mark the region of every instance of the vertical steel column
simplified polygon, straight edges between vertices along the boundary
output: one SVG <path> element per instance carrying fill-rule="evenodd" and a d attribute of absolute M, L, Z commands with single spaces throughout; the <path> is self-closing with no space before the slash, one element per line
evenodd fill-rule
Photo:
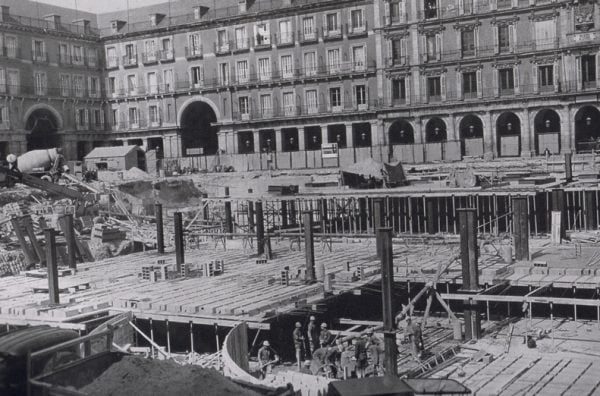
<path fill-rule="evenodd" d="M 315 282 L 317 279 L 317 272 L 315 267 L 314 244 L 312 217 L 312 212 L 308 211 L 304 212 L 303 216 L 305 243 L 306 272 L 306 282 L 309 283 Z"/>
<path fill-rule="evenodd" d="M 183 233 L 182 216 L 182 212 L 175 212 L 174 217 L 174 234 L 176 257 L 176 270 L 177 274 L 181 274 L 181 265 L 185 262 L 184 245 Z"/>
<path fill-rule="evenodd" d="M 382 286 L 383 322 L 385 354 L 384 364 L 386 376 L 397 377 L 397 353 L 396 336 L 394 319 L 395 308 L 393 302 L 393 281 L 394 283 L 393 264 L 392 228 L 377 228 L 377 240 L 381 246 Z"/>
<path fill-rule="evenodd" d="M 73 214 L 67 214 L 63 216 L 64 227 L 63 231 L 67 246 L 67 256 L 68 264 L 69 268 L 75 269 L 77 268 L 76 255 L 76 244 L 74 228 L 73 219 Z"/>
<path fill-rule="evenodd" d="M 383 198 L 375 198 L 373 200 L 374 232 L 376 236 L 376 249 L 377 257 L 381 259 L 382 257 L 382 245 L 381 238 L 379 238 L 378 230 L 385 227 L 385 211 L 384 202 Z"/>
<path fill-rule="evenodd" d="M 367 229 L 367 199 L 365 198 L 358 198 L 359 208 L 359 217 L 358 215 L 359 223 L 359 233 Z"/>
<path fill-rule="evenodd" d="M 31 248 L 25 237 L 20 219 L 14 216 L 11 220 L 11 224 L 22 250 L 25 257 L 26 265 L 28 267 L 34 264 L 40 262 L 35 251 L 31 249 Z"/>
<path fill-rule="evenodd" d="M 515 258 L 517 261 L 522 260 L 529 260 L 529 227 L 528 204 L 528 200 L 526 196 L 517 196 L 512 199 L 513 218 Z"/>
<path fill-rule="evenodd" d="M 159 254 L 164 254 L 165 250 L 164 243 L 164 234 L 163 213 L 162 204 L 156 202 L 155 207 L 155 215 L 157 231 L 157 249 Z"/>
<path fill-rule="evenodd" d="M 22 228 L 25 232 L 29 238 L 32 247 L 34 252 L 39 259 L 41 265 L 45 265 L 45 254 L 44 250 L 38 241 L 33 227 L 32 220 L 31 216 L 21 216 L 20 220 Z"/>
<path fill-rule="evenodd" d="M 595 191 L 585 191 L 585 216 L 584 216 L 586 220 L 585 224 L 587 230 L 593 230 L 597 229 L 598 224 L 596 216 L 597 211 L 597 207 L 596 196 Z"/>
<path fill-rule="evenodd" d="M 426 221 L 427 233 L 432 234 L 436 233 L 435 227 L 436 219 L 435 202 L 435 198 L 425 198 L 426 209 L 425 207 L 426 215 Z"/>
<path fill-rule="evenodd" d="M 459 209 L 459 216 L 460 240 L 462 270 L 463 290 L 468 293 L 476 293 L 479 289 L 478 264 L 477 227 L 476 219 L 477 217 L 477 209 Z M 464 300 L 465 340 L 478 339 L 481 337 L 481 326 L 478 306 L 477 302 L 470 300 Z"/>
<path fill-rule="evenodd" d="M 247 213 L 248 219 L 249 233 L 250 233 L 254 232 L 255 228 L 255 217 L 254 202 L 250 201 L 249 200 L 247 204 L 248 206 L 248 215 Z"/>
<path fill-rule="evenodd" d="M 320 208 L 319 206 L 321 224 L 321 228 L 320 232 L 323 233 L 327 232 L 328 214 L 327 212 L 328 208 L 328 203 L 326 198 L 322 198 L 320 201 Z"/>
<path fill-rule="evenodd" d="M 570 153 L 566 153 L 564 154 L 565 164 L 565 177 L 567 182 L 571 182 L 572 180 L 572 154 Z"/>
<path fill-rule="evenodd" d="M 566 229 L 568 220 L 567 215 L 565 208 L 566 199 L 565 198 L 565 191 L 562 189 L 552 189 L 552 211 L 561 211 L 561 238 L 566 239 Z"/>
<path fill-rule="evenodd" d="M 287 202 L 288 201 L 284 200 L 280 202 L 281 206 L 281 212 L 280 210 L 281 216 L 281 228 L 283 228 L 284 229 L 288 227 L 288 217 Z"/>
<path fill-rule="evenodd" d="M 262 201 L 257 201 L 255 205 L 256 217 L 256 226 L 257 248 L 257 253 L 260 255 L 264 254 L 265 250 L 264 251 L 265 240 L 264 221 L 263 206 Z"/>
<path fill-rule="evenodd" d="M 46 244 L 46 257 L 47 269 L 48 285 L 50 305 L 56 305 L 60 304 L 59 290 L 58 277 L 56 244 L 55 231 L 48 227 L 44 232 Z"/>
<path fill-rule="evenodd" d="M 227 200 L 224 204 L 225 214 L 225 224 L 226 228 L 225 232 L 229 234 L 231 234 L 234 232 L 231 201 Z M 228 236 L 228 240 L 232 238 L 232 236 Z"/>

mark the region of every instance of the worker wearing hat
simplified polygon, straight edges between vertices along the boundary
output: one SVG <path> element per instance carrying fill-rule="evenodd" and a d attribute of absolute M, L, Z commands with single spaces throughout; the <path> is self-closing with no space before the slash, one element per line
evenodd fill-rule
<path fill-rule="evenodd" d="M 319 347 L 318 343 L 319 339 L 319 329 L 316 323 L 316 319 L 314 316 L 310 316 L 307 326 L 306 330 L 308 342 L 308 346 L 307 350 L 309 350 L 311 354 Z"/>
<path fill-rule="evenodd" d="M 321 347 L 323 347 L 327 346 L 331 343 L 332 339 L 332 335 L 327 328 L 327 325 L 324 321 L 321 325 L 321 330 L 319 336 L 319 343 Z"/>
<path fill-rule="evenodd" d="M 293 339 L 296 356 L 297 364 L 299 372 L 302 366 L 302 352 L 304 341 L 304 336 L 302 332 L 302 326 L 300 322 L 295 322 L 295 328 L 293 332 Z"/>
<path fill-rule="evenodd" d="M 261 379 L 264 379 L 267 374 L 271 373 L 272 367 L 279 359 L 277 353 L 272 349 L 268 340 L 265 340 L 262 347 L 258 351 L 258 360 L 260 367 L 260 371 Z"/>

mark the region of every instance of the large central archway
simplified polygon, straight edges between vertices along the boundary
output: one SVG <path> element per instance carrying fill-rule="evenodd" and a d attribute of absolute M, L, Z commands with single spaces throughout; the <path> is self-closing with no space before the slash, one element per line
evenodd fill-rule
<path fill-rule="evenodd" d="M 584 106 L 575 114 L 575 144 L 577 152 L 588 151 L 597 149 L 600 145 L 600 112 L 596 107 L 590 106 Z"/>
<path fill-rule="evenodd" d="M 557 112 L 551 109 L 541 109 L 534 118 L 535 142 L 536 155 L 544 154 L 547 149 L 550 154 L 560 154 L 560 134 L 561 130 L 560 123 L 560 117 Z"/>
<path fill-rule="evenodd" d="M 392 145 L 407 144 L 414 144 L 414 131 L 412 125 L 407 121 L 403 119 L 399 119 L 392 124 L 389 129 L 389 140 Z"/>
<path fill-rule="evenodd" d="M 181 134 L 182 154 L 187 155 L 199 154 L 212 155 L 218 152 L 218 128 L 213 125 L 217 120 L 217 116 L 212 107 L 208 103 L 199 100 L 191 103 L 186 106 L 181 115 Z"/>
<path fill-rule="evenodd" d="M 42 149 L 57 148 L 61 146 L 61 141 L 60 137 L 57 133 L 60 125 L 58 120 L 53 112 L 45 108 L 39 108 L 32 111 L 27 117 L 25 125 L 25 129 L 31 132 L 27 136 L 27 151 Z"/>
<path fill-rule="evenodd" d="M 497 139 L 498 152 L 499 156 L 521 156 L 521 125 L 519 117 L 514 112 L 505 112 L 499 116 L 496 123 Z"/>
<path fill-rule="evenodd" d="M 477 115 L 469 114 L 460 121 L 459 128 L 462 156 L 482 156 L 484 151 L 483 144 L 483 124 L 481 120 Z"/>

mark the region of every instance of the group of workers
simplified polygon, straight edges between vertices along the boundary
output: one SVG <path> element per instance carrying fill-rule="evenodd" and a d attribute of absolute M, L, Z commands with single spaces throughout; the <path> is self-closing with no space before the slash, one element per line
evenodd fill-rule
<path fill-rule="evenodd" d="M 298 371 L 314 375 L 324 375 L 334 379 L 340 376 L 354 376 L 361 378 L 367 375 L 379 375 L 383 373 L 382 357 L 384 350 L 383 341 L 370 329 L 359 337 L 350 340 L 339 338 L 340 333 L 334 336 L 325 322 L 317 325 L 315 316 L 310 316 L 309 321 L 304 329 L 300 322 L 296 322 L 292 335 Z M 422 331 L 419 323 L 414 322 L 408 316 L 404 330 L 404 340 L 396 344 L 408 344 L 413 358 L 420 361 L 424 350 Z M 269 341 L 264 341 L 258 352 L 258 360 L 262 377 L 271 372 L 273 365 L 279 361 L 279 356 L 271 347 Z"/>

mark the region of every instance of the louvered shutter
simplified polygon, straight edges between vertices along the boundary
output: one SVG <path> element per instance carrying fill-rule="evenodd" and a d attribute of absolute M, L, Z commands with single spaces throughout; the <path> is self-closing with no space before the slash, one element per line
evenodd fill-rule
<path fill-rule="evenodd" d="M 520 78 L 519 65 L 514 65 L 513 71 L 514 75 L 514 90 L 515 94 L 519 94 L 520 92 Z"/>
<path fill-rule="evenodd" d="M 497 54 L 499 53 L 499 32 L 500 26 L 498 25 L 496 26 L 494 26 L 493 31 L 494 49 L 494 53 Z"/>
<path fill-rule="evenodd" d="M 557 59 L 553 64 L 553 78 L 554 92 L 559 92 L 560 90 L 560 77 L 559 62 Z"/>
<path fill-rule="evenodd" d="M 576 56 L 576 60 L 575 64 L 577 84 L 577 91 L 581 91 L 583 87 L 582 74 L 581 68 L 582 66 L 582 60 L 581 56 Z"/>
<path fill-rule="evenodd" d="M 409 104 L 411 103 L 412 82 L 412 74 L 411 76 L 410 74 L 405 77 L 405 91 L 406 103 Z"/>
<path fill-rule="evenodd" d="M 385 1 L 384 4 L 384 5 L 385 24 L 390 26 L 391 22 L 391 18 L 390 5 L 389 1 Z"/>
<path fill-rule="evenodd" d="M 500 94 L 500 84 L 499 77 L 500 79 L 499 69 L 495 68 L 493 73 L 494 75 L 493 81 L 494 93 L 497 98 Z"/>
<path fill-rule="evenodd" d="M 533 87 L 534 93 L 539 93 L 540 86 L 539 85 L 538 72 L 538 68 L 537 64 L 532 64 L 532 77 Z"/>
<path fill-rule="evenodd" d="M 511 52 L 515 52 L 516 51 L 517 41 L 516 32 L 516 28 L 514 24 L 510 24 L 512 25 L 509 25 L 509 43 Z"/>
<path fill-rule="evenodd" d="M 482 74 L 482 70 L 480 69 L 479 68 L 476 72 L 477 93 L 477 95 L 478 98 L 482 98 L 483 97 L 483 93 Z"/>
<path fill-rule="evenodd" d="M 402 38 L 400 41 L 401 63 L 403 65 L 407 64 L 408 53 L 407 52 L 407 42 L 406 38 Z"/>
<path fill-rule="evenodd" d="M 441 60 L 442 50 L 443 52 L 442 43 L 442 35 L 441 33 L 437 33 L 436 36 L 436 50 L 437 50 L 436 54 L 437 60 Z"/>
<path fill-rule="evenodd" d="M 446 92 L 446 77 L 445 73 L 440 76 L 440 86 L 441 100 L 444 101 L 445 101 L 447 97 Z"/>
<path fill-rule="evenodd" d="M 463 80 L 462 72 L 458 71 L 456 73 L 456 86 L 457 98 L 458 100 L 462 100 L 463 98 L 462 79 Z"/>

